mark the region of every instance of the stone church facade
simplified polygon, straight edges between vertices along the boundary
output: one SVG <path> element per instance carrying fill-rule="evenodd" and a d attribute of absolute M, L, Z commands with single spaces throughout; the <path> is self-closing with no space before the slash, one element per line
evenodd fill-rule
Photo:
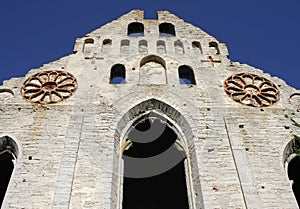
<path fill-rule="evenodd" d="M 22 78 L 13 78 L 4 82 L 0 89 L 0 160 L 2 208 L 62 208 L 136 209 L 175 208 L 181 209 L 246 208 L 298 208 L 296 197 L 296 182 L 289 170 L 289 163 L 295 159 L 295 141 L 291 136 L 300 132 L 291 120 L 300 121 L 299 91 L 289 86 L 282 80 L 251 66 L 231 61 L 226 45 L 210 35 L 167 11 L 158 11 L 156 20 L 144 19 L 143 11 L 134 10 L 76 40 L 73 54 L 31 70 Z"/>

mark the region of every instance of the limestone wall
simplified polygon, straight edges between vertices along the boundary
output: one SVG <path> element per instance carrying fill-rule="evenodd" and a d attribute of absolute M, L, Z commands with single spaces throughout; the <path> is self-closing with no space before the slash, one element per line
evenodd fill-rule
<path fill-rule="evenodd" d="M 190 199 L 190 208 L 281 208 L 298 208 L 286 173 L 284 149 L 291 140 L 290 134 L 300 132 L 292 126 L 288 115 L 296 120 L 300 120 L 297 90 L 289 86 L 282 80 L 253 67 L 229 60 L 226 45 L 198 28 L 165 11 L 158 12 L 158 20 L 144 20 L 142 11 L 135 10 L 76 40 L 74 49 L 75 53 L 28 72 L 25 78 L 14 78 L 4 82 L 0 92 L 0 136 L 9 136 L 17 142 L 20 151 L 4 202 L 3 208 L 89 208 L 112 209 L 119 207 L 121 199 L 120 151 L 128 125 L 146 111 L 157 111 L 173 122 L 185 137 L 183 141 L 190 155 L 191 180 Z M 32 103 L 22 97 L 21 89 L 27 79 L 43 71 L 65 71 L 75 76 L 78 87 L 72 96 L 60 102 L 52 104 L 44 104 Z M 275 84 L 280 93 L 278 101 L 270 105 L 254 107 L 240 104 L 228 96 L 224 90 L 224 81 L 232 75 L 239 73 L 255 74 Z M 157 79 L 150 70 L 146 76 L 147 82 L 141 79 L 144 58 L 158 63 L 165 77 L 165 83 L 157 85 Z M 126 69 L 126 84 L 110 84 L 110 70 L 116 64 L 123 64 Z M 179 84 L 178 69 L 182 64 L 192 68 L 195 76 L 196 85 Z M 144 37 L 127 37 L 127 25 L 137 21 L 144 24 Z M 159 37 L 159 24 L 164 22 L 173 23 L 177 35 L 173 37 Z M 147 40 L 147 47 L 141 46 L 141 40 Z M 158 40 L 166 47 L 157 46 Z M 164 61 L 164 66 L 158 61 L 158 57 Z M 126 44 L 121 46 L 122 40 L 127 40 Z M 195 46 L 195 41 L 201 44 Z"/>

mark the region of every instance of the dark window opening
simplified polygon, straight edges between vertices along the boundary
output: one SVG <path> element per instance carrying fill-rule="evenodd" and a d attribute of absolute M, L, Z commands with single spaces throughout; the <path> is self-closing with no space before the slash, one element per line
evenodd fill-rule
<path fill-rule="evenodd" d="M 172 37 L 176 36 L 175 32 L 175 28 L 173 24 L 169 23 L 161 23 L 159 26 L 159 30 L 160 36 L 165 37 Z"/>
<path fill-rule="evenodd" d="M 17 155 L 17 147 L 14 141 L 10 138 L 6 136 L 0 138 L 0 209 L 3 202 L 10 180 L 14 167 L 14 160 Z"/>
<path fill-rule="evenodd" d="M 84 44 L 94 44 L 94 39 L 90 38 L 86 39 L 85 38 Z"/>
<path fill-rule="evenodd" d="M 292 188 L 296 199 L 299 207 L 300 207 L 300 157 L 298 156 L 296 156 L 289 162 L 288 167 L 288 173 L 289 179 L 293 181 Z"/>
<path fill-rule="evenodd" d="M 182 67 L 181 65 L 178 69 L 179 78 L 180 84 L 196 84 L 195 78 L 194 76 L 193 69 L 191 67 L 184 65 Z"/>
<path fill-rule="evenodd" d="M 193 41 L 192 44 L 192 46 L 196 54 L 197 53 L 198 55 L 199 51 L 202 55 L 202 50 L 200 42 L 196 41 Z"/>
<path fill-rule="evenodd" d="M 103 46 L 108 46 L 112 45 L 112 40 L 108 39 L 104 39 L 106 40 L 103 40 Z"/>
<path fill-rule="evenodd" d="M 138 123 L 133 130 L 129 133 L 128 138 L 134 143 L 131 147 L 123 152 L 124 166 L 123 197 L 123 209 L 162 209 L 160 208 L 171 209 L 175 208 L 182 209 L 189 209 L 185 171 L 185 154 L 176 147 L 175 144 L 177 137 L 176 133 L 163 122 L 159 119 L 147 119 Z M 163 166 L 171 165 L 168 169 Z M 140 135 L 136 133 L 135 130 L 139 131 Z M 149 136 L 153 136 L 153 139 L 149 138 Z M 157 132 L 162 134 L 156 135 Z M 169 151 L 171 156 L 168 156 Z"/>
<path fill-rule="evenodd" d="M 209 47 L 214 48 L 216 50 L 216 54 L 220 54 L 219 48 L 217 43 L 212 41 L 212 42 L 209 43 Z"/>
<path fill-rule="evenodd" d="M 144 26 L 143 24 L 138 22 L 133 22 L 135 23 L 130 23 L 128 26 L 128 28 L 127 33 L 129 37 L 137 37 L 144 36 Z"/>
<path fill-rule="evenodd" d="M 117 64 L 115 65 L 111 68 L 110 81 L 111 84 L 124 84 L 125 82 L 125 74 L 126 76 L 125 66 L 121 64 Z"/>

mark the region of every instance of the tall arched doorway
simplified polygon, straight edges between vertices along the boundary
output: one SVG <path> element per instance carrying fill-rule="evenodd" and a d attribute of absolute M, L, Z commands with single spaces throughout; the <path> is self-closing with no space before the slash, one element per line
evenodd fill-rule
<path fill-rule="evenodd" d="M 180 145 L 179 138 L 169 121 L 151 112 L 144 116 L 133 125 L 128 133 L 123 152 L 124 167 L 122 209 L 136 209 L 140 208 L 155 209 L 166 208 L 164 209 L 174 208 L 189 209 L 188 191 L 186 171 L 186 159 L 185 152 Z"/>

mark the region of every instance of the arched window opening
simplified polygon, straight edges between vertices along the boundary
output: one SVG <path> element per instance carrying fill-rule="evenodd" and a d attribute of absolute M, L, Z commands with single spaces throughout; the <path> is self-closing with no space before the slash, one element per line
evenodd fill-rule
<path fill-rule="evenodd" d="M 300 207 L 300 157 L 298 156 L 296 156 L 289 162 L 288 167 L 288 176 L 291 181 L 293 181 L 292 188 L 296 199 L 299 207 Z"/>
<path fill-rule="evenodd" d="M 184 65 L 182 67 L 181 65 L 178 69 L 179 78 L 180 84 L 193 84 L 195 85 L 196 83 L 193 70 L 191 67 Z"/>
<path fill-rule="evenodd" d="M 94 44 L 94 39 L 90 38 L 86 38 L 88 39 L 85 39 L 83 48 L 83 52 L 91 52 L 92 49 Z"/>
<path fill-rule="evenodd" d="M 182 55 L 184 54 L 184 48 L 183 43 L 179 40 L 177 40 L 174 44 L 175 50 L 175 54 Z"/>
<path fill-rule="evenodd" d="M 162 54 L 166 53 L 166 49 L 165 42 L 161 40 L 157 41 L 157 53 Z"/>
<path fill-rule="evenodd" d="M 214 48 L 216 52 L 214 53 L 219 54 L 220 54 L 219 48 L 217 43 L 213 41 L 209 43 L 209 47 L 212 48 Z"/>
<path fill-rule="evenodd" d="M 0 138 L 0 209 L 3 202 L 10 180 L 14 167 L 14 160 L 17 158 L 18 154 L 18 149 L 16 143 L 10 137 L 6 136 Z"/>
<path fill-rule="evenodd" d="M 138 47 L 139 53 L 146 54 L 148 53 L 148 42 L 145 40 L 140 40 L 139 43 L 139 49 Z"/>
<path fill-rule="evenodd" d="M 123 209 L 144 208 L 154 209 L 159 208 L 173 208 L 188 209 L 189 205 L 185 169 L 185 165 L 186 157 L 184 152 L 180 149 L 176 143 L 178 137 L 174 130 L 168 126 L 168 122 L 160 118 L 150 116 L 151 113 L 140 121 L 129 131 L 127 143 L 132 145 L 123 152 L 124 167 L 123 188 L 123 201 L 122 203 Z"/>
<path fill-rule="evenodd" d="M 147 63 L 150 62 L 154 62 L 160 64 L 165 70 L 166 68 L 166 64 L 164 60 L 164 59 L 161 58 L 161 57 L 153 55 L 150 55 L 145 57 L 141 60 L 140 64 L 140 68 L 141 67 Z"/>
<path fill-rule="evenodd" d="M 169 23 L 161 23 L 159 26 L 159 32 L 161 37 L 172 37 L 176 36 L 175 32 L 175 28 L 173 24 Z"/>
<path fill-rule="evenodd" d="M 111 46 L 112 44 L 112 40 L 110 39 L 106 39 L 104 40 L 103 41 L 103 46 Z"/>
<path fill-rule="evenodd" d="M 143 84 L 167 84 L 166 67 L 165 61 L 161 58 L 157 56 L 153 55 L 148 55 L 150 56 L 145 57 L 141 60 L 140 67 L 140 83 Z"/>
<path fill-rule="evenodd" d="M 110 39 L 105 39 L 104 41 L 103 39 L 102 46 L 102 52 L 110 52 L 112 43 L 112 40 Z"/>
<path fill-rule="evenodd" d="M 121 41 L 120 52 L 121 54 L 125 54 L 129 52 L 130 46 L 130 41 L 128 40 L 123 40 Z"/>
<path fill-rule="evenodd" d="M 143 24 L 138 22 L 133 22 L 135 23 L 130 23 L 128 26 L 127 33 L 129 37 L 137 37 L 144 36 L 144 26 Z"/>
<path fill-rule="evenodd" d="M 200 42 L 196 41 L 193 41 L 192 43 L 192 47 L 194 51 L 194 55 L 195 54 L 197 55 L 202 54 L 202 50 Z"/>
<path fill-rule="evenodd" d="M 111 68 L 110 79 L 110 83 L 113 84 L 124 84 L 125 82 L 125 77 L 126 73 L 125 66 L 121 64 L 117 64 L 115 65 Z"/>

